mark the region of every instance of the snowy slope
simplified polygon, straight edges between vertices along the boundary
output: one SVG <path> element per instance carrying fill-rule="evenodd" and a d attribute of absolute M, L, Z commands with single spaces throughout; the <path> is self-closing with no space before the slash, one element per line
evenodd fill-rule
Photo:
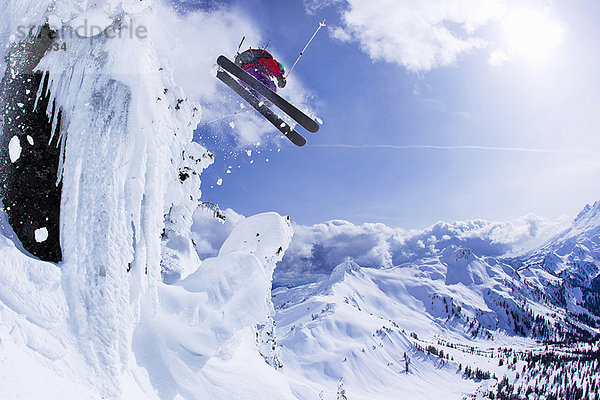
<path fill-rule="evenodd" d="M 585 338 L 598 333 L 592 313 L 576 303 L 575 294 L 554 271 L 532 273 L 530 268 L 518 269 L 514 265 L 540 253 L 567 249 L 569 255 L 577 253 L 593 261 L 594 254 L 581 253 L 582 246 L 596 250 L 597 228 L 596 205 L 584 209 L 571 226 L 544 245 L 520 258 L 503 259 L 479 255 L 471 249 L 450 244 L 444 248 L 437 242 L 430 253 L 395 266 L 359 266 L 355 261 L 346 261 L 335 267 L 328 277 L 317 282 L 288 288 L 280 287 L 274 291 L 279 342 L 283 347 L 284 373 L 295 381 L 293 388 L 300 398 L 313 398 L 323 391 L 326 398 L 335 398 L 336 384 L 342 377 L 348 398 L 430 398 L 440 397 L 461 399 L 466 393 L 493 391 L 481 382 L 468 379 L 457 371 L 461 363 L 495 373 L 499 377 L 508 374 L 515 380 L 516 376 L 495 360 L 493 354 L 505 347 L 522 351 L 543 350 L 538 341 L 566 338 Z M 439 357 L 419 350 L 428 346 L 439 345 L 456 360 L 447 360 L 442 367 Z M 582 311 L 590 315 L 587 321 L 575 316 Z M 410 359 L 409 372 L 405 371 L 406 356 Z M 570 306 L 558 300 L 565 297 L 571 301 Z M 449 237 L 443 240 L 451 244 L 456 238 Z"/>
<path fill-rule="evenodd" d="M 579 286 L 600 288 L 600 201 L 590 205 L 586 205 L 573 221 L 571 226 L 553 238 L 542 247 L 511 261 L 521 269 L 525 269 L 540 274 L 547 272 L 558 277 L 565 278 Z"/>
<path fill-rule="evenodd" d="M 471 339 L 470 332 L 457 317 L 448 319 L 444 301 L 438 299 L 454 297 L 453 304 L 464 303 L 462 315 L 474 315 L 465 309 L 475 310 L 486 305 L 476 291 L 465 291 L 463 287 L 446 287 L 441 273 L 434 272 L 435 277 L 429 278 L 417 270 L 403 267 L 386 269 L 361 268 L 351 261 L 338 265 L 326 281 L 292 289 L 280 288 L 274 292 L 279 341 L 283 348 L 284 373 L 292 379 L 294 392 L 302 399 L 315 398 L 322 391 L 325 399 L 335 399 L 337 381 L 342 377 L 348 399 L 390 399 L 405 398 L 424 399 L 437 398 L 459 399 L 475 391 L 479 383 L 464 378 L 457 372 L 459 363 L 464 361 L 459 353 L 454 354 L 455 360 L 446 360 L 417 350 L 415 344 L 435 343 L 439 336 L 449 341 L 476 344 L 485 342 L 483 338 Z M 519 344 L 524 347 L 529 344 L 527 340 L 513 341 L 503 335 L 498 335 L 496 344 Z"/>
<path fill-rule="evenodd" d="M 293 398 L 286 380 L 261 357 L 256 340 L 256 325 L 265 323 L 273 311 L 270 290 L 273 268 L 289 244 L 292 232 L 288 222 L 277 214 L 271 213 L 248 218 L 237 226 L 217 257 L 204 260 L 195 272 L 173 285 L 156 283 L 157 296 L 155 304 L 142 304 L 142 315 L 136 324 L 126 355 L 130 362 L 119 374 L 118 393 L 108 394 L 106 387 L 116 382 L 106 382 L 95 371 L 96 365 L 89 362 L 82 348 L 70 315 L 61 270 L 55 265 L 35 260 L 21 253 L 10 239 L 0 236 L 0 252 L 3 262 L 0 268 L 0 362 L 13 368 L 2 368 L 0 375 L 4 397 L 17 399 L 46 398 L 99 398 L 103 396 L 132 399 L 165 398 L 206 399 L 219 398 L 229 399 L 263 398 L 267 382 L 270 396 L 280 399 Z"/>

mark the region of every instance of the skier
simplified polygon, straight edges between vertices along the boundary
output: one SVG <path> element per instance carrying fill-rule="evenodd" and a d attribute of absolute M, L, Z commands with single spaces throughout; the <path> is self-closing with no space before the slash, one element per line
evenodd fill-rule
<path fill-rule="evenodd" d="M 285 70 L 283 65 L 273 58 L 271 54 L 265 50 L 261 49 L 253 49 L 251 48 L 235 56 L 235 64 L 254 77 L 275 93 L 278 87 L 283 89 L 286 85 L 286 80 L 284 76 Z M 277 80 L 277 86 L 275 86 L 273 79 Z"/>
<path fill-rule="evenodd" d="M 237 54 L 233 62 L 226 57 L 222 55 L 217 58 L 218 71 L 216 77 L 230 88 L 279 130 L 291 142 L 300 147 L 306 145 L 306 139 L 296 131 L 294 126 L 283 120 L 271 107 L 275 106 L 281 111 L 309 132 L 315 133 L 319 130 L 320 124 L 276 93 L 277 87 L 282 88 L 286 86 L 286 80 L 320 29 L 326 24 L 322 21 L 286 75 L 284 66 L 275 60 L 271 54 L 264 49 L 249 49 L 241 53 L 239 51 L 245 39 L 245 36 L 239 44 Z M 209 122 L 214 122 L 220 118 Z"/>

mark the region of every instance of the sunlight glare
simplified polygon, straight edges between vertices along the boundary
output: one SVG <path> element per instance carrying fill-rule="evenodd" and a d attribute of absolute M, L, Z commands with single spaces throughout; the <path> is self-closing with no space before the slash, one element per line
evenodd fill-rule
<path fill-rule="evenodd" d="M 535 61 L 547 55 L 564 40 L 566 30 L 560 23 L 549 18 L 539 11 L 529 10 L 517 10 L 509 13 L 506 17 L 503 24 L 504 30 L 504 37 L 508 51 L 512 55 L 519 55 L 531 61 Z"/>

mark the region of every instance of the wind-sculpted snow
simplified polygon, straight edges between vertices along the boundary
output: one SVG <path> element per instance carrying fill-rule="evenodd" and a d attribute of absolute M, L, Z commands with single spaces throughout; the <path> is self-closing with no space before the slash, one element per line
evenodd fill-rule
<path fill-rule="evenodd" d="M 268 382 L 274 398 L 291 398 L 291 394 L 282 377 L 266 364 L 257 352 L 251 353 L 244 348 L 253 348 L 255 334 L 253 326 L 264 322 L 273 311 L 270 295 L 272 273 L 276 262 L 280 260 L 291 239 L 292 232 L 289 223 L 274 212 L 249 218 L 238 224 L 226 241 L 217 257 L 204 260 L 198 269 L 186 278 L 171 286 L 162 284 L 158 286 L 159 309 L 157 317 L 152 312 L 143 318 L 134 335 L 134 346 L 139 364 L 147 370 L 152 381 L 163 381 L 158 388 L 160 398 L 170 398 L 178 393 L 187 399 L 222 398 L 262 398 L 265 389 L 256 383 L 259 381 Z M 214 374 L 223 374 L 223 368 L 230 370 L 226 374 L 235 374 L 236 384 L 213 383 Z M 245 365 L 237 363 L 240 353 L 245 353 Z"/>
<path fill-rule="evenodd" d="M 230 209 L 222 210 L 225 217 L 225 221 L 213 217 L 215 216 L 208 208 L 201 207 L 196 210 L 193 217 L 192 232 L 192 238 L 194 242 L 194 247 L 201 260 L 210 257 L 215 257 L 228 236 L 236 225 L 246 218 Z"/>
<path fill-rule="evenodd" d="M 68 322 L 69 309 L 62 286 L 60 269 L 55 265 L 39 261 L 25 255 L 5 236 L 0 235 L 0 329 L 0 362 L 3 366 L 0 370 L 0 380 L 2 387 L 2 397 L 13 399 L 56 398 L 76 398 L 80 396 L 99 397 L 98 393 L 88 382 L 85 375 L 90 372 L 83 362 L 69 333 Z M 71 373 L 74 368 L 80 369 L 78 374 Z"/>

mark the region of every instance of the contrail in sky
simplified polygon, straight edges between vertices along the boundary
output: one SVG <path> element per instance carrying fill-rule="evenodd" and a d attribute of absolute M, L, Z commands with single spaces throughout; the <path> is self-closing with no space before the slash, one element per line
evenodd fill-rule
<path fill-rule="evenodd" d="M 363 149 L 394 149 L 398 150 L 421 149 L 446 150 L 472 150 L 493 151 L 514 152 L 535 153 L 548 154 L 571 155 L 600 156 L 599 152 L 576 150 L 563 150 L 541 149 L 530 148 L 508 147 L 480 146 L 451 146 L 429 145 L 361 145 L 339 144 L 314 144 L 309 147 L 332 148 Z"/>

